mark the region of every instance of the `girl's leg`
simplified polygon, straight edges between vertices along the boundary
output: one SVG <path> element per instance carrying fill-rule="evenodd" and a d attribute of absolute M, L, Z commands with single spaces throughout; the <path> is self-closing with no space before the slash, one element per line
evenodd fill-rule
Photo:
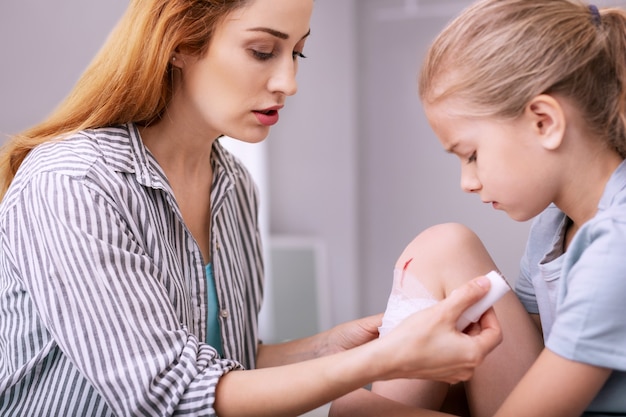
<path fill-rule="evenodd" d="M 498 301 L 494 307 L 503 331 L 503 341 L 485 360 L 477 369 L 473 378 L 464 384 L 470 413 L 473 417 L 492 416 L 538 355 L 543 347 L 540 332 L 512 291 Z M 442 299 L 467 281 L 497 268 L 479 238 L 468 228 L 459 224 L 449 223 L 432 227 L 419 234 L 405 249 L 396 263 L 396 268 L 403 268 L 410 259 L 407 271 L 414 277 L 437 299 Z M 449 388 L 446 384 L 431 381 L 415 380 L 397 380 L 373 383 L 372 390 L 378 394 L 403 403 L 433 410 L 456 408 L 454 403 L 444 407 Z M 448 396 L 449 400 L 460 396 Z"/>

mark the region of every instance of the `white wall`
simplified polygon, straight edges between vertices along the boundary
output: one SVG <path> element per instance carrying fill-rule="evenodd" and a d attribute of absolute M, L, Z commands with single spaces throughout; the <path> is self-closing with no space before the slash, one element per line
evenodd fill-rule
<path fill-rule="evenodd" d="M 418 66 L 428 44 L 449 18 L 468 2 L 461 1 L 431 2 L 442 15 L 405 19 L 403 9 L 408 2 L 401 0 L 317 0 L 312 25 L 312 35 L 304 51 L 310 58 L 302 62 L 299 77 L 300 93 L 290 100 L 281 124 L 272 131 L 269 141 L 270 229 L 273 233 L 314 235 L 327 244 L 330 281 L 333 285 L 333 316 L 336 322 L 384 310 L 391 282 L 393 265 L 406 244 L 420 231 L 433 224 L 448 221 L 460 221 L 473 227 L 485 241 L 501 269 L 510 277 L 515 277 L 528 225 L 512 222 L 502 213 L 495 213 L 460 191 L 457 161 L 442 151 L 424 118 L 417 98 L 416 79 Z M 382 20 L 376 17 L 382 9 L 384 14 L 391 9 L 398 19 Z"/>
<path fill-rule="evenodd" d="M 270 224 L 273 232 L 317 235 L 327 243 L 330 279 L 334 286 L 334 316 L 337 322 L 366 314 L 373 314 L 384 310 L 391 283 L 393 265 L 406 244 L 420 231 L 432 224 L 449 221 L 460 221 L 473 227 L 485 241 L 501 269 L 510 277 L 515 277 L 527 230 L 527 225 L 513 222 L 504 215 L 481 206 L 475 196 L 464 195 L 459 188 L 458 162 L 442 151 L 424 118 L 417 98 L 416 77 L 420 59 L 430 41 L 450 17 L 468 2 L 429 2 L 440 9 L 444 6 L 444 14 L 422 18 L 383 20 L 376 18 L 381 10 L 394 9 L 394 16 L 403 16 L 402 9 L 408 2 L 401 0 L 317 0 L 313 27 L 313 33 L 305 52 L 312 57 L 301 66 L 299 95 L 289 101 L 289 114 L 270 137 Z"/>
<path fill-rule="evenodd" d="M 316 0 L 311 33 L 298 76 L 300 94 L 288 99 L 279 124 L 272 131 L 264 146 L 267 152 L 269 232 L 273 234 L 304 236 L 323 242 L 326 248 L 327 273 L 332 284 L 332 321 L 336 323 L 384 309 L 389 289 L 393 264 L 408 241 L 426 226 L 443 221 L 463 221 L 478 231 L 503 271 L 512 279 L 517 272 L 517 261 L 523 246 L 527 225 L 516 223 L 480 204 L 475 196 L 464 195 L 459 188 L 458 162 L 441 150 L 424 119 L 417 97 L 415 79 L 420 60 L 428 43 L 447 20 L 447 16 L 386 21 L 376 18 L 378 8 L 403 7 L 407 0 Z M 22 0 L 0 2 L 0 48 L 3 58 L 0 70 L 0 133 L 14 133 L 41 119 L 63 98 L 104 40 L 127 4 L 127 0 Z M 450 6 L 450 18 L 466 1 L 420 0 L 424 3 Z"/>
<path fill-rule="evenodd" d="M 513 222 L 504 214 L 482 204 L 477 196 L 463 193 L 460 188 L 460 165 L 457 158 L 446 153 L 432 132 L 424 115 L 417 93 L 417 74 L 428 45 L 450 18 L 468 4 L 468 0 L 437 2 L 420 1 L 421 7 L 413 14 L 410 8 L 402 12 L 410 2 L 399 0 L 359 0 L 358 5 L 359 56 L 361 65 L 358 102 L 360 155 L 359 159 L 360 253 L 362 271 L 361 313 L 373 313 L 385 307 L 386 298 L 381 295 L 389 292 L 394 264 L 407 243 L 422 230 L 434 224 L 455 221 L 466 224 L 475 230 L 482 239 L 499 267 L 511 282 L 517 277 L 519 259 L 522 254 L 529 224 Z"/>
<path fill-rule="evenodd" d="M 358 285 L 361 285 L 358 257 L 358 179 L 357 175 L 358 153 L 356 93 L 356 79 L 358 75 L 356 49 L 354 0 L 316 0 L 312 24 L 312 34 L 305 47 L 306 59 L 301 61 L 298 77 L 299 91 L 297 95 L 288 99 L 280 123 L 272 131 L 269 138 L 270 229 L 272 233 L 283 235 L 303 235 L 320 239 L 326 245 L 328 272 L 332 286 L 333 322 L 338 323 L 360 315 Z"/>
<path fill-rule="evenodd" d="M 128 3 L 128 0 L 100 0 L 96 1 L 66 0 L 49 1 L 39 0 L 28 0 L 12 1 L 0 1 L 0 49 L 2 56 L 0 71 L 0 135 L 17 132 L 37 122 L 47 115 L 65 96 L 101 45 Z"/>

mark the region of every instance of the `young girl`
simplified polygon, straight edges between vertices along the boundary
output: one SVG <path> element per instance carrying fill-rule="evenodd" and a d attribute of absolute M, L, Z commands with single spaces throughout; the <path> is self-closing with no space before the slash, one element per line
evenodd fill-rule
<path fill-rule="evenodd" d="M 257 318 L 263 295 L 263 261 L 258 229 L 256 188 L 246 168 L 219 144 L 223 134 L 251 143 L 264 140 L 289 97 L 297 92 L 296 73 L 309 31 L 313 0 L 132 0 L 124 17 L 64 103 L 46 121 L 14 137 L 5 147 L 1 162 L 0 245 L 0 415 L 5 416 L 279 416 L 300 414 L 377 379 L 419 377 L 451 382 L 469 378 L 474 368 L 502 339 L 493 311 L 483 316 L 481 332 L 469 336 L 454 330 L 454 322 L 466 308 L 485 294 L 488 286 L 480 278 L 430 311 L 417 314 L 385 340 L 376 339 L 379 316 L 357 320 L 304 339 L 276 345 L 259 344 Z M 441 344 L 456 347 L 442 353 Z M 419 326 L 432 321 L 441 326 Z"/>
<path fill-rule="evenodd" d="M 449 24 L 435 40 L 427 55 L 419 81 L 420 96 L 430 123 L 445 150 L 461 158 L 461 187 L 519 222 L 534 218 L 515 291 L 519 299 L 543 332 L 544 348 L 508 396 L 497 390 L 477 396 L 471 388 L 490 382 L 496 387 L 518 359 L 494 352 L 496 364 L 487 375 L 479 369 L 467 389 L 469 404 L 502 403 L 496 410 L 472 415 L 531 416 L 626 415 L 626 315 L 622 312 L 626 293 L 626 141 L 626 13 L 618 9 L 599 10 L 595 6 L 567 0 L 486 0 L 475 3 Z M 392 381 L 374 386 L 373 391 L 405 403 L 423 401 L 426 396 L 417 391 L 413 383 Z M 434 295 L 447 296 L 450 279 L 442 274 L 418 275 Z M 504 346 L 519 335 L 519 323 L 503 318 Z M 450 263 L 457 268 L 459 254 L 444 250 Z M 347 400 L 337 403 L 339 412 L 350 405 Z M 521 354 L 525 361 L 536 354 L 531 350 Z"/>

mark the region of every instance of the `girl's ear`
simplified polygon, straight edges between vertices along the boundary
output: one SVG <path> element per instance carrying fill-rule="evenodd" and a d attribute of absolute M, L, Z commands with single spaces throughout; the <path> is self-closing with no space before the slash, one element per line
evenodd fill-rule
<path fill-rule="evenodd" d="M 559 102 L 551 96 L 546 94 L 541 94 L 532 99 L 526 108 L 526 114 L 532 124 L 532 128 L 544 148 L 548 150 L 556 150 L 562 144 L 565 132 L 566 122 L 563 109 Z"/>

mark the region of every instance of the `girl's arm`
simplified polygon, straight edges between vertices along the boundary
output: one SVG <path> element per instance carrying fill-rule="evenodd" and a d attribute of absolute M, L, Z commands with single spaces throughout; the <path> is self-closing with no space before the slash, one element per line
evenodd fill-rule
<path fill-rule="evenodd" d="M 505 417 L 514 415 L 518 417 L 533 416 L 569 417 L 582 414 L 610 376 L 611 369 L 597 367 L 565 359 L 545 348 L 540 356 L 496 414 L 496 417 Z"/>

